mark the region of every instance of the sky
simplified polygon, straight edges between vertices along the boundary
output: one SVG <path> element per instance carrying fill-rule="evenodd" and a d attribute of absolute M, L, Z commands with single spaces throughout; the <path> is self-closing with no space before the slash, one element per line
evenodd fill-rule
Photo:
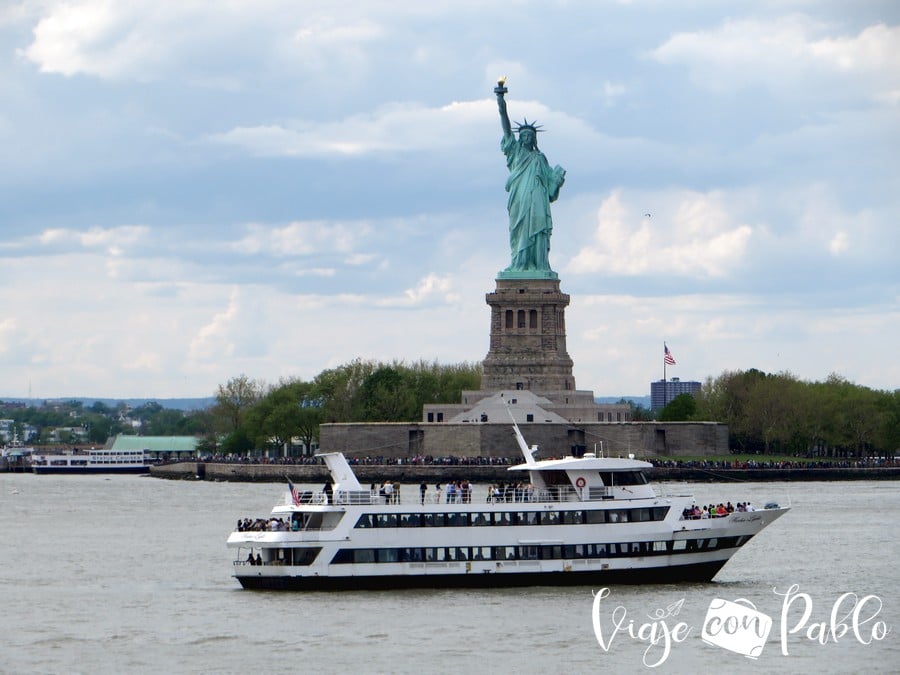
<path fill-rule="evenodd" d="M 663 342 L 677 361 L 665 375 L 693 381 L 751 367 L 820 382 L 835 373 L 859 385 L 887 391 L 900 387 L 900 3 L 874 0 L 497 1 L 183 0 L 6 0 L 0 14 L 0 397 L 202 397 L 240 374 L 273 385 L 283 378 L 306 378 L 356 359 L 480 363 L 488 352 L 490 310 L 484 300 L 510 259 L 501 127 L 493 87 L 505 75 L 510 118 L 543 124 L 539 149 L 568 172 L 553 213 L 550 261 L 571 301 L 565 317 L 576 385 L 599 396 L 644 395 L 663 374 Z"/>

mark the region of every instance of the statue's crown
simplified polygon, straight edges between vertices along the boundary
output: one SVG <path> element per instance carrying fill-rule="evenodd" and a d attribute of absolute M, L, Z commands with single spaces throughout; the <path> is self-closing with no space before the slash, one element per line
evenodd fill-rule
<path fill-rule="evenodd" d="M 523 118 L 523 122 L 521 123 L 516 122 L 516 132 L 519 133 L 525 129 L 530 129 L 536 134 L 543 131 L 542 127 L 534 122 L 528 122 L 527 118 Z"/>

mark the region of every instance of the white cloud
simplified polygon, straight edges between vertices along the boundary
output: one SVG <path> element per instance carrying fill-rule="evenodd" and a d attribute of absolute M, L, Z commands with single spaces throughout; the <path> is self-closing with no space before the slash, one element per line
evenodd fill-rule
<path fill-rule="evenodd" d="M 900 26 L 890 26 L 880 23 L 866 27 L 856 35 L 828 36 L 827 32 L 835 32 L 836 28 L 806 15 L 795 14 L 770 20 L 751 18 L 726 20 L 715 29 L 677 33 L 651 52 L 652 57 L 662 63 L 688 65 L 695 82 L 715 90 L 728 91 L 757 85 L 782 90 L 797 87 L 809 95 L 808 88 L 799 86 L 804 78 L 833 74 L 852 75 L 854 80 L 840 79 L 855 92 L 860 85 L 869 86 L 869 95 L 876 99 L 895 98 L 900 87 Z M 828 96 L 833 96 L 838 92 L 830 91 Z"/>
<path fill-rule="evenodd" d="M 352 253 L 361 241 L 370 236 L 371 226 L 365 222 L 360 222 L 349 225 L 319 221 L 307 221 L 305 222 L 294 222 L 282 227 L 259 224 L 251 224 L 246 227 L 247 233 L 243 238 L 230 244 L 231 249 L 242 254 L 251 254 L 266 253 L 277 257 L 305 255 L 327 252 Z"/>
<path fill-rule="evenodd" d="M 405 290 L 402 297 L 394 298 L 385 298 L 377 300 L 375 304 L 380 307 L 415 307 L 427 304 L 451 304 L 459 302 L 461 298 L 454 290 L 452 280 L 447 277 L 441 277 L 435 274 L 430 274 L 422 279 L 417 287 Z"/>
<path fill-rule="evenodd" d="M 146 239 L 150 229 L 145 226 L 127 225 L 107 228 L 93 227 L 83 231 L 64 228 L 51 228 L 40 233 L 38 239 L 42 245 L 53 246 L 75 246 L 85 249 L 105 249 L 111 253 L 116 254 L 121 253 L 123 248 L 137 245 Z"/>
<path fill-rule="evenodd" d="M 607 275 L 660 275 L 677 274 L 692 277 L 719 277 L 727 275 L 730 269 L 740 264 L 753 230 L 748 225 L 736 223 L 727 210 L 721 193 L 680 193 L 666 196 L 668 204 L 650 214 L 641 214 L 639 210 L 624 203 L 621 191 L 617 190 L 603 202 L 597 213 L 597 225 L 591 242 L 578 251 L 567 266 L 567 270 L 577 274 L 598 272 Z"/>
<path fill-rule="evenodd" d="M 429 108 L 414 104 L 393 104 L 381 106 L 370 114 L 356 115 L 335 122 L 315 123 L 299 121 L 286 125 L 263 125 L 251 127 L 239 127 L 207 137 L 210 142 L 238 147 L 263 156 L 324 157 L 364 155 L 387 151 L 436 150 L 447 152 L 474 145 L 479 134 L 472 132 L 478 127 L 483 128 L 485 117 L 496 116 L 495 104 L 487 99 L 478 101 L 454 102 L 439 107 Z M 540 108 L 532 103 L 531 109 Z"/>

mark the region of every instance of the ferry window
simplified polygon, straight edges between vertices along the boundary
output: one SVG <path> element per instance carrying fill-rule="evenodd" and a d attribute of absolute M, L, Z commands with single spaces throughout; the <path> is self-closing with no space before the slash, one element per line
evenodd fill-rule
<path fill-rule="evenodd" d="M 489 560 L 491 557 L 491 552 L 490 547 L 473 547 L 472 550 L 473 560 Z"/>
<path fill-rule="evenodd" d="M 630 509 L 630 517 L 631 521 L 636 522 L 645 522 L 651 520 L 651 512 L 649 508 L 642 508 L 638 509 Z"/>
<path fill-rule="evenodd" d="M 623 509 L 621 510 L 610 510 L 608 513 L 609 521 L 610 523 L 625 522 L 629 522 L 628 515 L 628 510 Z"/>
<path fill-rule="evenodd" d="M 468 513 L 448 513 L 447 516 L 447 526 L 453 527 L 468 526 Z"/>
<path fill-rule="evenodd" d="M 716 549 L 718 546 L 718 540 L 715 538 L 713 538 L 708 540 L 707 548 L 710 549 Z"/>
<path fill-rule="evenodd" d="M 658 521 L 665 520 L 668 513 L 670 507 L 653 507 L 652 511 L 653 515 L 653 520 Z"/>
<path fill-rule="evenodd" d="M 560 520 L 560 514 L 554 511 L 544 513 L 542 520 L 543 524 L 554 525 L 559 524 Z"/>
<path fill-rule="evenodd" d="M 295 565 L 312 565 L 313 562 L 319 554 L 322 549 L 319 547 L 314 548 L 294 548 L 294 559 L 293 561 Z"/>
<path fill-rule="evenodd" d="M 603 485 L 609 487 L 613 485 L 612 472 L 602 471 L 604 472 L 598 472 L 601 479 L 603 483 Z"/>
<path fill-rule="evenodd" d="M 719 541 L 719 548 L 732 548 L 736 546 L 737 537 L 721 537 Z"/>
<path fill-rule="evenodd" d="M 437 549 L 429 547 L 425 549 L 425 560 L 430 562 L 436 560 L 436 553 Z"/>
<path fill-rule="evenodd" d="M 378 555 L 378 562 L 396 562 L 399 560 L 399 556 L 398 549 L 394 548 L 385 548 L 377 551 Z"/>
<path fill-rule="evenodd" d="M 665 553 L 667 550 L 667 542 L 661 541 L 654 541 L 653 544 L 652 549 L 654 553 Z"/>
<path fill-rule="evenodd" d="M 573 557 L 578 558 L 584 558 L 589 556 L 588 546 L 581 544 L 574 546 L 574 550 Z"/>
<path fill-rule="evenodd" d="M 562 546 L 558 545 L 551 546 L 542 547 L 542 559 L 560 559 L 563 557 L 562 550 Z"/>
<path fill-rule="evenodd" d="M 564 511 L 560 513 L 560 515 L 562 524 L 581 524 L 583 521 L 583 513 L 580 511 Z"/>
<path fill-rule="evenodd" d="M 398 526 L 398 521 L 397 514 L 377 514 L 376 519 L 376 527 L 381 528 L 394 528 Z"/>
<path fill-rule="evenodd" d="M 540 525 L 540 515 L 538 512 L 530 511 L 530 512 L 519 513 L 519 523 L 526 525 Z"/>
<path fill-rule="evenodd" d="M 456 559 L 460 561 L 465 561 L 469 559 L 468 548 L 466 547 L 457 547 L 456 552 Z"/>
<path fill-rule="evenodd" d="M 496 560 L 515 560 L 515 547 L 509 546 L 497 546 L 493 548 L 493 558 Z"/>
<path fill-rule="evenodd" d="M 491 513 L 476 513 L 472 515 L 471 525 L 476 526 L 487 526 L 491 525 Z"/>
<path fill-rule="evenodd" d="M 400 527 L 420 527 L 420 514 L 400 514 Z"/>
<path fill-rule="evenodd" d="M 428 513 L 422 513 L 420 520 L 421 526 L 430 527 L 434 526 L 434 514 Z"/>
<path fill-rule="evenodd" d="M 357 549 L 353 551 L 353 559 L 354 563 L 370 563 L 375 561 L 374 550 L 372 549 Z"/>
<path fill-rule="evenodd" d="M 638 485 L 645 484 L 647 481 L 642 471 L 622 471 L 620 472 L 616 472 L 614 479 L 616 485 Z"/>
<path fill-rule="evenodd" d="M 539 547 L 535 546 L 519 546 L 519 559 L 526 560 L 534 560 L 538 559 L 539 555 Z"/>
<path fill-rule="evenodd" d="M 362 514 L 359 518 L 354 528 L 370 528 L 374 527 L 373 514 Z"/>
<path fill-rule="evenodd" d="M 679 540 L 674 542 L 673 549 L 675 551 L 682 551 L 686 550 L 686 544 L 687 542 L 683 540 Z"/>
<path fill-rule="evenodd" d="M 508 526 L 513 524 L 512 514 L 508 512 L 495 513 L 495 523 L 499 526 Z"/>
<path fill-rule="evenodd" d="M 585 512 L 586 518 L 585 522 L 588 524 L 600 524 L 606 522 L 606 511 L 591 510 Z"/>
<path fill-rule="evenodd" d="M 442 513 L 434 513 L 433 516 L 433 526 L 437 527 L 441 527 L 445 526 L 446 520 L 446 514 Z"/>
<path fill-rule="evenodd" d="M 340 564 L 351 563 L 353 560 L 353 551 L 349 549 L 340 549 L 333 557 L 331 563 L 334 564 Z"/>
<path fill-rule="evenodd" d="M 606 544 L 594 544 L 593 547 L 593 551 L 591 551 L 591 557 L 605 557 L 611 552 Z M 614 546 L 613 544 L 609 546 Z"/>

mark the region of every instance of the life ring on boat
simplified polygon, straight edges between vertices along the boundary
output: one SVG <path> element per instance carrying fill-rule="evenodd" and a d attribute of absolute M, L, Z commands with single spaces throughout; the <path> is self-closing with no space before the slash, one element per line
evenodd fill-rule
<path fill-rule="evenodd" d="M 585 487 L 586 483 L 586 481 L 584 477 L 580 477 L 576 479 L 575 484 L 577 488 L 581 489 Z"/>

